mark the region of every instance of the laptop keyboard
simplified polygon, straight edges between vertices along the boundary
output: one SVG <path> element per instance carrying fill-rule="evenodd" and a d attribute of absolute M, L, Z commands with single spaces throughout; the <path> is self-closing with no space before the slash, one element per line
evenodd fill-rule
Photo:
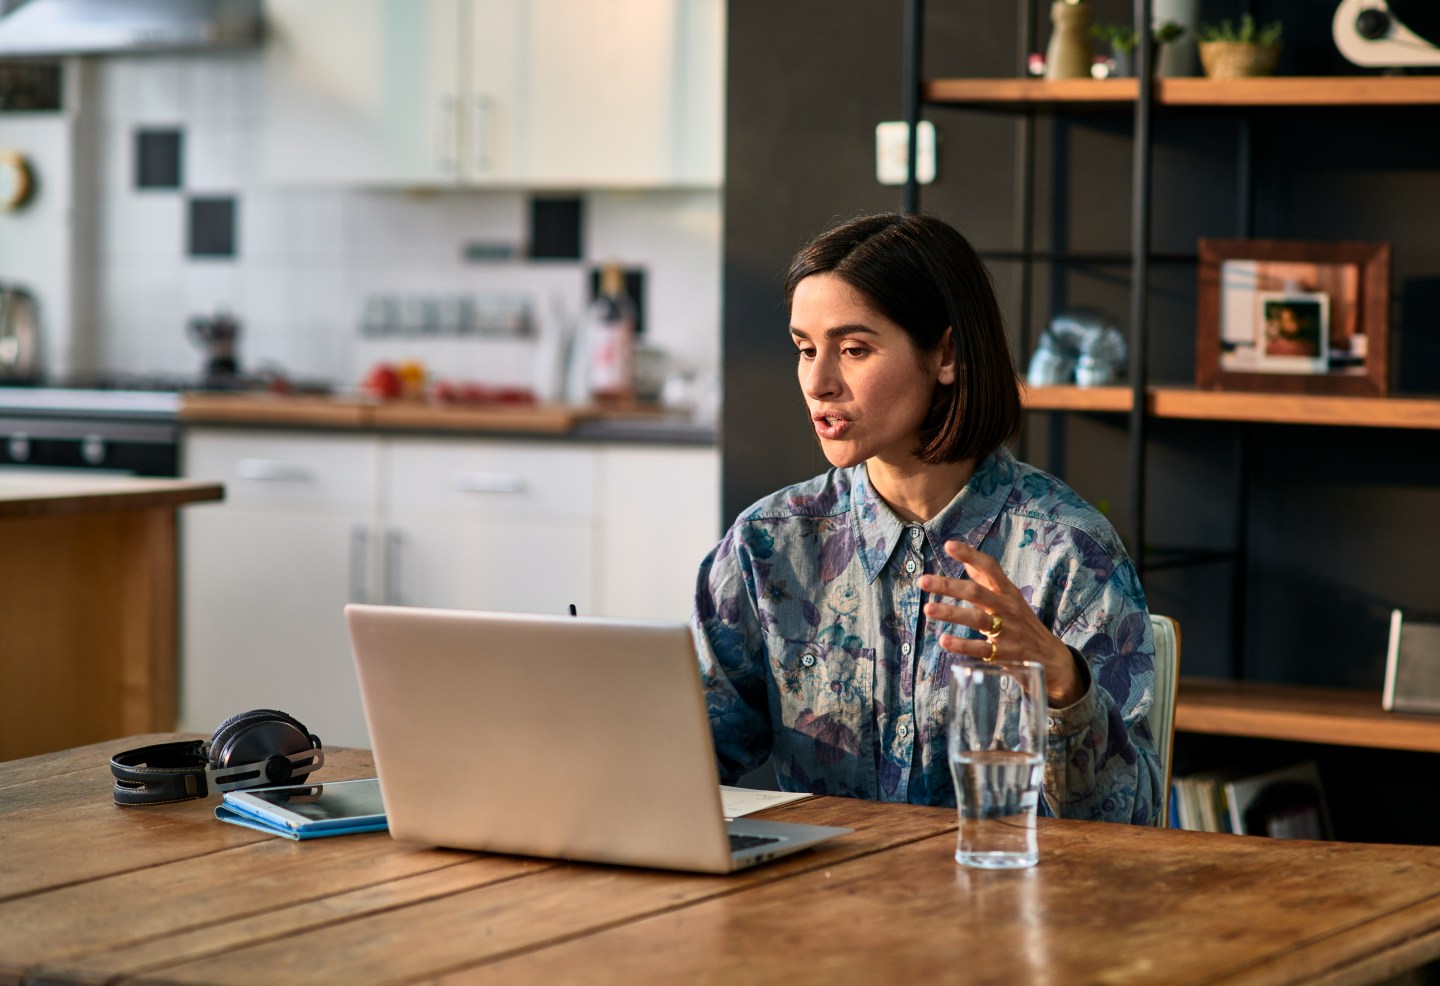
<path fill-rule="evenodd" d="M 782 841 L 779 837 L 770 837 L 730 834 L 729 839 L 731 852 L 744 850 L 772 844 Z"/>

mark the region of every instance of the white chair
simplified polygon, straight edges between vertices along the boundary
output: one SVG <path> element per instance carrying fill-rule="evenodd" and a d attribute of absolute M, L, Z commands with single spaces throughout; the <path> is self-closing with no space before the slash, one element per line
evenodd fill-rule
<path fill-rule="evenodd" d="M 1174 724 L 1181 642 L 1180 628 L 1177 621 L 1169 617 L 1151 614 L 1150 618 L 1154 648 L 1154 694 L 1148 720 L 1158 756 L 1163 782 L 1160 810 L 1152 823 L 1157 827 L 1168 828 Z"/>

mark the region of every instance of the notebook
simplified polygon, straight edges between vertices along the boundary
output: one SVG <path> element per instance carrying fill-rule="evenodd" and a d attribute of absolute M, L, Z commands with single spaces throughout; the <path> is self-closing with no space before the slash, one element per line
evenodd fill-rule
<path fill-rule="evenodd" d="M 392 836 L 403 841 L 482 851 L 713 873 L 734 871 L 813 846 L 850 829 L 723 817 L 715 760 L 691 629 L 678 623 L 351 604 L 345 610 L 374 758 Z"/>

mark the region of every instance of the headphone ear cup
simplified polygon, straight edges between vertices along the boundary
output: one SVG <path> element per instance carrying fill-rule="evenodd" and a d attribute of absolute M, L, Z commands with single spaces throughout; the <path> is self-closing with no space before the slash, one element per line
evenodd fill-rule
<path fill-rule="evenodd" d="M 209 747 L 210 765 L 217 770 L 253 763 L 265 763 L 276 757 L 286 757 L 321 747 L 318 738 L 308 732 L 305 726 L 292 716 L 277 710 L 259 709 L 238 714 L 223 721 L 213 734 Z M 289 780 L 297 784 L 308 776 L 308 772 L 294 774 Z M 264 776 L 247 787 L 270 782 Z"/>

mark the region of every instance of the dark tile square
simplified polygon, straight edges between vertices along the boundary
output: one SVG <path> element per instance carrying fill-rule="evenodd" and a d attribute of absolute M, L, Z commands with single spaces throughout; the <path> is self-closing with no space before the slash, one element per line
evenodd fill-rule
<path fill-rule="evenodd" d="M 578 197 L 537 197 L 530 200 L 530 258 L 535 259 L 581 259 L 583 232 L 583 200 Z"/>
<path fill-rule="evenodd" d="M 236 199 L 232 196 L 222 197 L 198 197 L 189 199 L 188 220 L 188 252 L 190 256 L 231 257 L 236 256 Z"/>
<path fill-rule="evenodd" d="M 136 155 L 135 182 L 137 188 L 168 189 L 177 189 L 181 187 L 183 178 L 182 169 L 183 133 L 177 129 L 140 129 L 135 132 L 135 151 Z"/>

